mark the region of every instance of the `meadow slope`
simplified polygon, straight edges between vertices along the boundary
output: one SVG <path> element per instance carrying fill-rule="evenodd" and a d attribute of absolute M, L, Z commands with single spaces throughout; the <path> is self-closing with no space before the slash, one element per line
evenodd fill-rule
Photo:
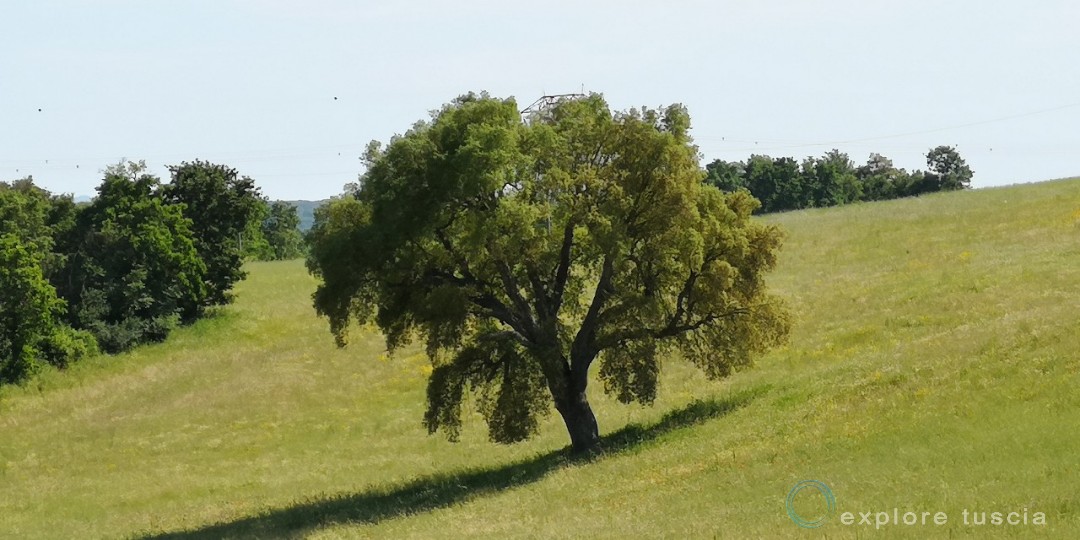
<path fill-rule="evenodd" d="M 536 441 L 508 447 L 489 444 L 479 418 L 468 418 L 460 444 L 427 435 L 420 424 L 428 362 L 415 348 L 388 359 L 375 332 L 357 331 L 348 349 L 335 349 L 325 321 L 315 317 L 309 302 L 315 283 L 299 261 L 251 264 L 235 305 L 174 335 L 169 342 L 43 374 L 22 388 L 0 388 L 0 538 L 256 537 L 376 538 L 487 537 L 669 537 L 673 538 L 1020 537 L 1080 538 L 1080 220 L 1080 180 L 1066 180 L 767 216 L 789 234 L 772 285 L 789 302 L 796 321 L 790 343 L 728 380 L 712 383 L 676 359 L 665 365 L 659 399 L 654 407 L 622 406 L 591 389 L 610 453 L 591 462 L 571 462 L 561 452 L 568 439 L 556 416 L 549 417 Z M 797 528 L 785 513 L 785 497 L 796 481 L 818 479 L 832 487 L 839 511 L 947 511 L 947 525 L 869 527 L 842 525 L 836 516 L 816 531 Z M 964 525 L 962 510 L 1045 512 L 1046 526 Z M 813 516 L 821 501 L 802 495 L 798 511 Z"/>

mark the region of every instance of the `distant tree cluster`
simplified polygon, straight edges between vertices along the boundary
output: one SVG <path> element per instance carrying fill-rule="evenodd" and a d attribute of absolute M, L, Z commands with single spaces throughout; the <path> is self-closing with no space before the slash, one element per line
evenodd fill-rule
<path fill-rule="evenodd" d="M 789 157 L 774 158 L 762 155 L 753 155 L 745 162 L 727 162 L 717 159 L 706 166 L 706 182 L 728 192 L 746 189 L 761 202 L 760 212 L 771 212 L 840 205 L 858 201 L 872 201 L 914 196 L 932 192 L 964 189 L 969 187 L 973 172 L 956 150 L 948 146 L 939 146 L 930 150 L 926 156 L 928 170 L 908 172 L 894 167 L 891 160 L 877 153 L 872 154 L 865 165 L 857 167 L 847 154 L 833 150 L 819 158 L 809 157 L 800 163 Z"/>
<path fill-rule="evenodd" d="M 252 247 L 244 252 L 251 257 L 262 261 L 296 259 L 302 257 L 305 253 L 303 236 L 300 229 L 300 217 L 297 207 L 292 203 L 283 201 L 263 202 L 259 212 L 258 229 L 249 235 L 253 240 Z"/>
<path fill-rule="evenodd" d="M 91 203 L 76 205 L 69 195 L 54 195 L 34 184 L 31 178 L 0 184 L 0 372 L 0 383 L 19 382 L 44 363 L 61 367 L 100 350 L 117 353 L 138 344 L 163 340 L 175 326 L 198 319 L 208 308 L 231 302 L 233 285 L 245 276 L 243 269 L 245 236 L 258 245 L 269 220 L 275 215 L 252 181 L 226 166 L 197 161 L 170 167 L 171 181 L 166 185 L 147 171 L 144 163 L 124 162 L 108 167 Z M 277 253 L 270 242 L 262 240 L 270 253 Z"/>

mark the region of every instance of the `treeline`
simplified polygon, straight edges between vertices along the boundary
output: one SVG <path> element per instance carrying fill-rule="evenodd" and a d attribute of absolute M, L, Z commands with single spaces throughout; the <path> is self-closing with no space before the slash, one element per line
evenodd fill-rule
<path fill-rule="evenodd" d="M 31 178 L 0 184 L 0 383 L 19 382 L 45 364 L 62 367 L 100 350 L 113 354 L 143 343 L 163 340 L 175 328 L 204 316 L 208 309 L 232 302 L 232 287 L 246 275 L 241 268 L 245 258 L 283 259 L 301 256 L 302 242 L 296 209 L 285 203 L 270 204 L 251 179 L 226 166 L 199 161 L 170 167 L 171 181 L 165 185 L 141 163 L 124 162 L 107 168 L 93 201 L 77 205 L 69 195 L 55 195 L 35 185 Z"/>
<path fill-rule="evenodd" d="M 745 162 L 727 162 L 718 159 L 706 165 L 706 181 L 725 191 L 745 189 L 761 201 L 761 213 L 840 205 L 858 201 L 872 201 L 914 196 L 934 192 L 969 188 L 973 172 L 956 150 L 948 146 L 939 146 L 926 153 L 928 171 L 916 170 L 912 172 L 895 168 L 891 160 L 879 154 L 873 153 L 865 165 L 856 166 L 847 154 L 834 150 L 819 158 L 809 157 L 800 163 L 789 157 L 774 158 L 762 155 L 753 155 Z"/>
<path fill-rule="evenodd" d="M 242 242 L 242 251 L 246 258 L 263 261 L 296 259 L 302 257 L 306 250 L 298 207 L 294 203 L 285 201 L 268 201 L 264 199 L 259 206 L 256 219 L 251 222 L 258 226 L 247 231 Z"/>

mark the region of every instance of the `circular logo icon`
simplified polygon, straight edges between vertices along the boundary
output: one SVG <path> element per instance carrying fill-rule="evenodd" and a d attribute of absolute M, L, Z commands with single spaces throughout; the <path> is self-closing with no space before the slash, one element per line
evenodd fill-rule
<path fill-rule="evenodd" d="M 789 492 L 786 499 L 786 507 L 787 513 L 794 523 L 799 526 L 805 528 L 817 528 L 824 524 L 827 519 L 834 513 L 836 505 L 834 496 L 829 487 L 822 482 L 815 480 L 804 480 L 796 484 Z M 795 508 L 795 499 L 799 492 L 805 489 L 817 490 L 824 497 L 826 504 L 826 508 L 824 513 L 811 519 L 808 519 L 800 515 Z"/>

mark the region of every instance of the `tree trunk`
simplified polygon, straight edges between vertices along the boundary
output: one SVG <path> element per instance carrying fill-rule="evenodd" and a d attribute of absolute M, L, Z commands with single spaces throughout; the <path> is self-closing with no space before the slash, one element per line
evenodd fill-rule
<path fill-rule="evenodd" d="M 591 453 L 597 450 L 599 442 L 598 425 L 584 391 L 580 392 L 573 392 L 570 397 L 557 404 L 557 408 L 564 421 L 571 439 L 573 453 Z"/>

